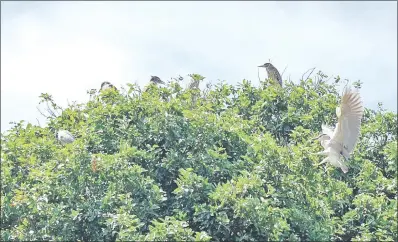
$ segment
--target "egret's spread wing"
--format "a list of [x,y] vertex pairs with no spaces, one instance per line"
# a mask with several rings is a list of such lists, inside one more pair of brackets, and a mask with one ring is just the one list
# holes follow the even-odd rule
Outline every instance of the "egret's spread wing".
[[359,136],[360,132],[361,120],[363,115],[364,109],[362,101],[360,96],[357,90],[352,90],[349,88],[345,88],[340,107],[341,114],[338,120],[339,132],[341,132],[342,138],[342,143],[348,154],[351,153],[355,146]]

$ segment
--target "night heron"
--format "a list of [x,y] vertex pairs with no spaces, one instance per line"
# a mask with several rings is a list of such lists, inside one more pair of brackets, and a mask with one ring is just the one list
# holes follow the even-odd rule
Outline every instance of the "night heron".
[[166,83],[162,81],[159,77],[155,76],[151,76],[151,78],[148,85],[145,86],[143,92],[146,92],[151,85],[155,85],[155,86],[159,84],[164,84]]
[[114,88],[117,92],[118,91],[116,87],[112,84],[109,82],[106,81],[102,83],[101,86],[100,91],[104,91],[103,90]]
[[322,134],[317,137],[321,144],[325,150],[315,154],[324,155],[328,155],[319,165],[327,162],[336,167],[340,167],[344,173],[348,172],[348,168],[340,156],[341,155],[346,159],[348,159],[356,144],[360,134],[361,121],[364,111],[364,107],[358,90],[353,90],[348,86],[344,90],[340,106],[336,108],[336,114],[339,120],[333,132],[333,127],[329,127],[325,125],[322,125]]
[[280,74],[278,70],[270,63],[266,63],[262,65],[257,67],[262,67],[266,68],[267,73],[268,75],[268,79],[273,79],[271,80],[277,81],[282,87],[282,79]]
[[57,138],[61,143],[62,144],[72,143],[75,139],[71,133],[69,131],[65,130],[59,130],[57,133]]
[[166,83],[162,81],[159,77],[155,76],[151,76],[150,82],[156,84],[164,84]]

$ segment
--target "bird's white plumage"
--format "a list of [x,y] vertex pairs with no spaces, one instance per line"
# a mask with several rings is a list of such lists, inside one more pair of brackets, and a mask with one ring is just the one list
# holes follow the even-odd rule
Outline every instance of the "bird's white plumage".
[[338,121],[334,130],[325,125],[322,125],[322,134],[319,138],[321,144],[325,150],[317,154],[328,155],[321,163],[329,162],[333,165],[342,169],[345,174],[348,170],[348,169],[343,160],[340,160],[340,155],[342,155],[347,159],[348,159],[356,144],[359,137],[360,132],[361,120],[363,115],[364,109],[362,101],[358,91],[347,87],[344,90],[340,106],[336,108],[336,114],[338,118]]
[[63,144],[72,143],[75,139],[72,134],[69,131],[65,130],[59,130],[57,134],[57,139]]
[[342,100],[340,107],[341,114],[338,121],[340,125],[340,130],[337,132],[341,133],[342,139],[343,144],[349,154],[352,152],[357,142],[360,132],[361,121],[364,111],[364,109],[362,101],[358,91],[357,90],[353,91],[349,88],[346,88]]

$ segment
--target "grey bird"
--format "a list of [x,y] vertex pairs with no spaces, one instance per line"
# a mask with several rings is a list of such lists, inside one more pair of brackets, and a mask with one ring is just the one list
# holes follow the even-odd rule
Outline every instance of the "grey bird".
[[339,119],[333,132],[333,128],[323,124],[322,127],[322,134],[317,137],[321,144],[325,150],[317,153],[319,155],[328,155],[319,165],[328,162],[336,167],[340,167],[344,173],[348,172],[348,168],[344,161],[340,159],[341,154],[346,159],[348,159],[358,140],[360,133],[361,120],[364,112],[364,107],[358,90],[353,90],[347,86],[344,90],[340,106],[336,108],[336,114]]
[[151,76],[150,82],[152,83],[159,84],[164,84],[166,83],[162,81],[159,77],[155,76]]
[[192,79],[189,84],[188,87],[188,89],[199,89],[199,87],[200,81],[198,80]]
[[118,90],[114,85],[107,81],[106,81],[102,83],[101,86],[100,91],[102,91],[107,89],[114,88],[117,92]]
[[75,139],[71,133],[69,131],[65,130],[59,130],[57,133],[57,138],[61,143],[62,144],[72,143]]
[[266,63],[257,67],[262,67],[266,68],[267,73],[268,75],[268,79],[274,79],[272,80],[277,81],[282,87],[282,79],[280,74],[278,70],[270,63]]

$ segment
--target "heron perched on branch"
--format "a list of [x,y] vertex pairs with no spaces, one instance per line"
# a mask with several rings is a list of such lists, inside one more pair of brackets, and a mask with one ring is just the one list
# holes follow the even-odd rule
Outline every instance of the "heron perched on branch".
[[336,108],[336,113],[338,120],[333,132],[332,128],[322,124],[322,134],[314,139],[318,139],[325,150],[315,154],[324,155],[328,156],[318,165],[328,162],[336,167],[340,167],[344,173],[348,172],[348,168],[340,156],[342,155],[344,158],[348,159],[356,144],[360,134],[361,121],[364,111],[364,107],[358,90],[353,90],[348,86],[344,90],[340,106]]
[[166,83],[162,81],[159,77],[155,76],[151,76],[150,82],[156,84],[164,84]]
[[199,89],[200,82],[204,80],[206,78],[198,74],[190,74],[188,75],[192,78],[188,85],[188,89]]
[[145,86],[143,92],[146,92],[151,85],[155,85],[155,86],[159,84],[165,84],[165,82],[161,80],[158,76],[151,76],[151,78],[148,85]]
[[270,63],[266,63],[262,65],[257,67],[262,67],[266,68],[267,73],[268,75],[268,79],[274,79],[272,80],[277,81],[282,87],[282,79],[280,74],[278,70]]
[[57,138],[61,143],[62,144],[72,143],[75,139],[74,137],[69,131],[65,130],[59,130],[57,133]]
[[106,81],[102,83],[101,86],[100,91],[102,91],[107,89],[114,88],[117,92],[118,90],[114,85],[109,82]]

